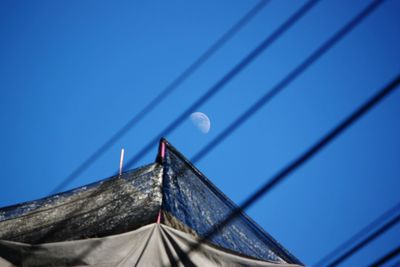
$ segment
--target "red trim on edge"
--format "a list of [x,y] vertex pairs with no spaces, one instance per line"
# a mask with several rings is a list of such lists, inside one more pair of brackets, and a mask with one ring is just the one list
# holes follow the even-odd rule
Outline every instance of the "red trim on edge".
[[165,156],[165,143],[163,142],[161,142],[161,148],[160,155],[163,160]]
[[157,224],[160,224],[161,220],[161,210],[160,210],[157,217]]

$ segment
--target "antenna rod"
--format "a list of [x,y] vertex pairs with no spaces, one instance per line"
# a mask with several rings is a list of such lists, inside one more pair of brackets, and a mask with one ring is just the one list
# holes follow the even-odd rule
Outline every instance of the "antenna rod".
[[121,149],[120,158],[119,173],[120,176],[122,174],[122,170],[124,155],[124,148]]

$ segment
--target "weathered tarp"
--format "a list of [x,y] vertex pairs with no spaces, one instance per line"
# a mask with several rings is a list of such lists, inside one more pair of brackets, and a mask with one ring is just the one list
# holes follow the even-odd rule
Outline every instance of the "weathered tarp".
[[[190,233],[194,233],[202,237],[209,231],[210,227],[216,225],[228,216],[237,206],[218,189],[196,168],[187,160],[174,148],[166,142],[166,149],[163,163],[164,167],[163,180],[163,201],[162,206],[163,212],[167,213],[165,224],[176,227],[173,223],[177,220],[189,227],[181,229],[184,231],[189,229]],[[277,242],[246,215],[241,213],[226,226],[218,231],[215,235],[211,236],[208,241],[223,248],[231,250],[246,255],[276,263],[298,263],[298,261]],[[169,220],[171,214],[175,220]]]
[[155,222],[161,205],[161,177],[163,168],[160,164],[156,163],[124,174],[73,190],[43,199],[9,207],[0,210],[0,239],[30,243],[32,244],[80,239],[90,237],[99,237],[121,233],[139,228],[144,225]]
[[118,266],[122,267],[127,266],[169,266],[173,265],[180,266],[293,266],[299,265],[279,264],[274,264],[237,255],[208,244],[203,244],[186,257],[184,253],[198,241],[191,235],[161,224],[151,224],[126,233],[107,237],[36,245],[29,245],[21,243],[8,241],[0,241],[0,255],[3,259],[3,266],[33,266],[37,267],[56,266],[97,266],[101,267]]
[[[33,260],[44,252],[50,263],[60,260],[67,266],[76,260],[77,267],[80,260],[91,263],[89,259],[78,259],[78,254],[65,254],[61,259],[57,259],[56,244],[61,244],[64,249],[82,253],[83,248],[74,248],[72,244],[92,244],[96,242],[104,244],[117,235],[127,233],[137,236],[158,220],[163,225],[157,228],[153,225],[152,232],[158,231],[161,239],[161,233],[167,234],[172,231],[179,236],[189,236],[192,243],[198,238],[204,237],[207,232],[238,207],[218,189],[178,151],[163,139],[160,145],[159,154],[155,163],[82,187],[42,199],[0,209],[0,257],[12,262],[21,262],[26,259],[25,249]],[[206,240],[209,245],[236,257],[277,264],[302,264],[255,223],[243,211],[227,225]],[[125,251],[145,251],[138,248],[146,245],[150,239],[138,238],[125,244],[111,252],[125,259]],[[157,260],[163,261],[178,253],[181,247],[172,246],[176,251]],[[165,238],[160,240],[165,243],[155,246],[159,249],[166,249]],[[36,266],[34,262],[26,261],[27,266]],[[210,264],[215,261],[217,266],[222,265],[213,259]],[[114,240],[125,240],[121,236]],[[87,255],[95,255],[93,251]],[[18,242],[26,244],[10,243]],[[104,246],[100,245],[96,250]]]

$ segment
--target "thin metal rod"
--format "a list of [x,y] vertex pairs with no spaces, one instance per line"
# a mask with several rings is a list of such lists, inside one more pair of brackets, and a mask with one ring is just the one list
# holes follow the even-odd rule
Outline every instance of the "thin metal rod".
[[120,158],[119,171],[119,175],[123,174],[122,173],[123,164],[124,156],[124,148],[121,149]]

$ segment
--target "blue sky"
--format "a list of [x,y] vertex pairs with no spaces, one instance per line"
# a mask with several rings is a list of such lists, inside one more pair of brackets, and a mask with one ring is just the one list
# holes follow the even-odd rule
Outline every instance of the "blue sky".
[[[39,1],[0,1],[0,94],[1,150],[0,207],[46,196],[83,161],[137,113],[253,6],[258,1],[77,1],[71,2]],[[400,1],[386,1],[371,15],[319,60],[198,163],[198,168],[225,193],[238,204],[264,182],[311,145],[400,72]],[[250,216],[306,264],[313,264],[400,200],[400,125],[400,89],[392,94],[320,153],[248,210]],[[243,112],[367,5],[370,1],[340,1],[328,0],[319,3],[296,24],[198,110],[207,114],[212,124],[210,132],[205,135],[193,126],[189,118],[166,137],[179,150],[189,158],[220,133]],[[172,94],[146,116],[86,171],[69,185],[68,189],[111,176],[118,169],[120,148],[124,146],[126,158],[130,158],[188,107],[300,7],[304,1],[275,1],[266,5],[251,21]],[[399,224],[346,262],[342,266],[363,266],[399,245],[400,228]],[[134,166],[139,166],[154,161],[158,149],[154,147]]]

